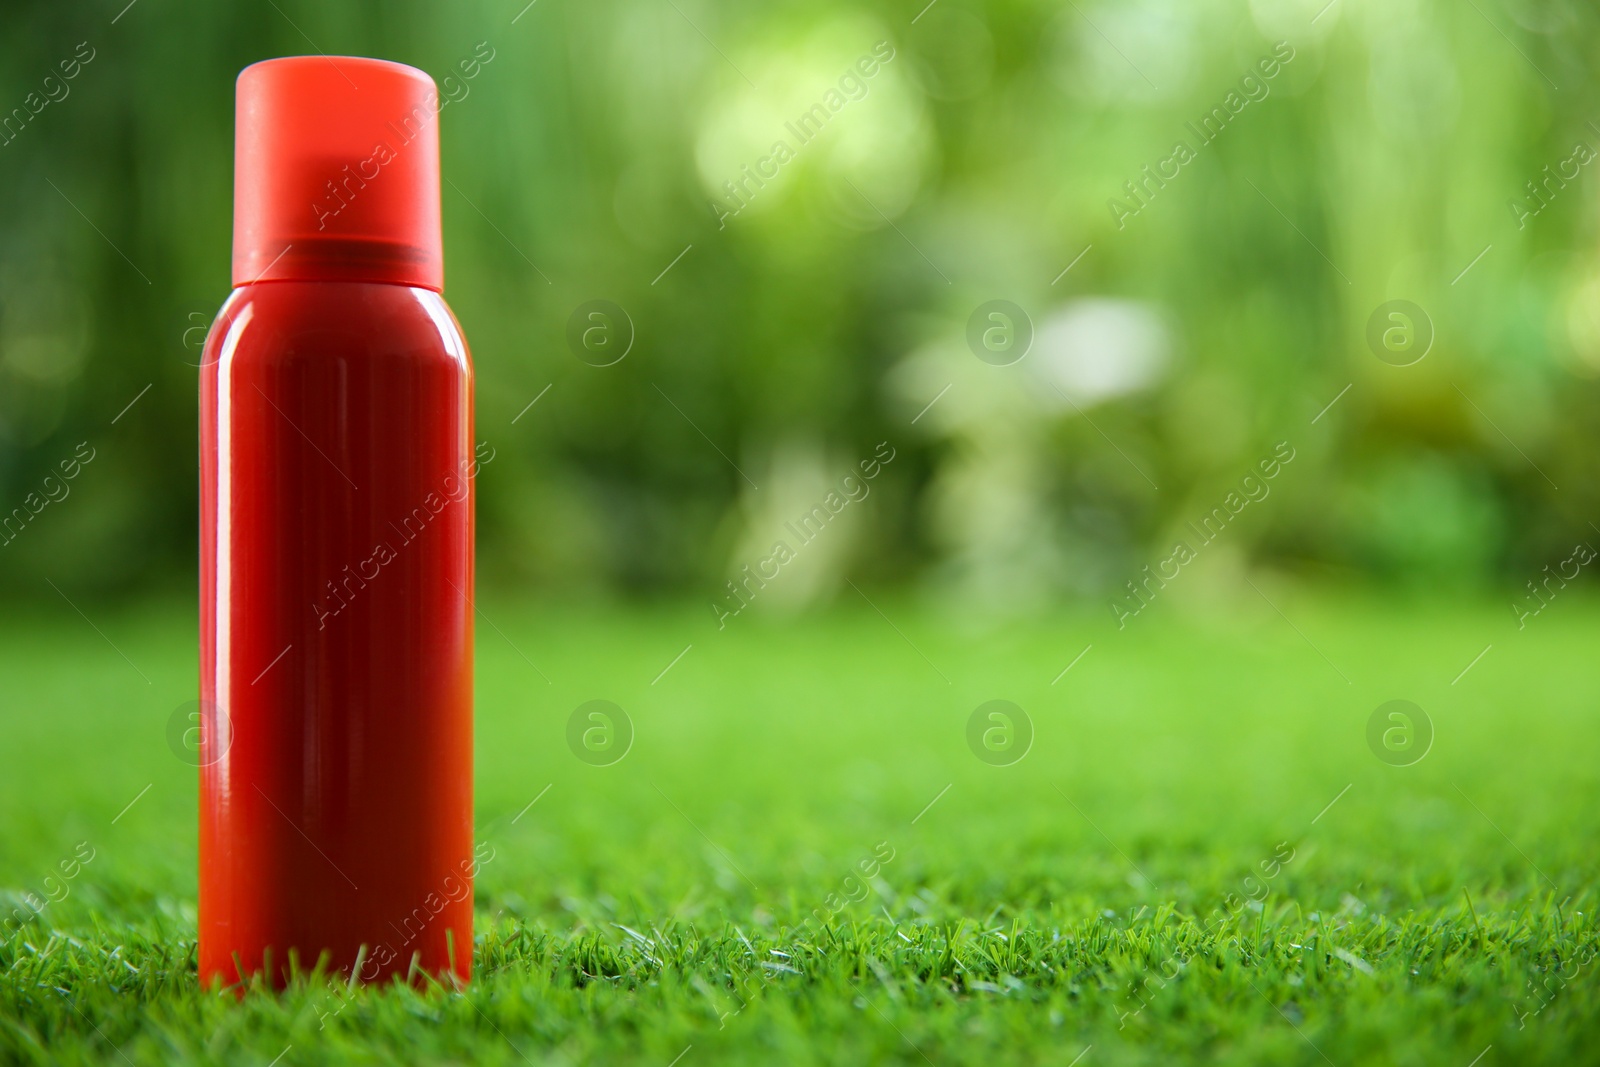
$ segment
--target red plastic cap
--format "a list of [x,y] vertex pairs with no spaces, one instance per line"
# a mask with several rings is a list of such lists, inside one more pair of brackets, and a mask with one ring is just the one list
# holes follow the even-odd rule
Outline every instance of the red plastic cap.
[[440,209],[437,88],[428,74],[412,67],[383,60],[318,56],[280,58],[253,64],[242,71],[237,81],[234,223],[232,278],[234,286],[265,280],[340,280],[387,282],[443,291],[443,266]]

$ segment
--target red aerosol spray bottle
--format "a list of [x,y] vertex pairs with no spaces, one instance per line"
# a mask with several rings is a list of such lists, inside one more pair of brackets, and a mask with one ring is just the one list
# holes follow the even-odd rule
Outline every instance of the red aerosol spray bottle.
[[199,973],[202,984],[234,985],[262,972],[274,986],[317,964],[373,982],[397,973],[469,976],[472,947],[472,711],[473,479],[492,452],[473,449],[473,376],[464,339],[442,297],[437,91],[427,73],[380,60],[320,56],[274,59],[245,68],[237,82],[233,290],[209,332],[201,372],[201,736]]

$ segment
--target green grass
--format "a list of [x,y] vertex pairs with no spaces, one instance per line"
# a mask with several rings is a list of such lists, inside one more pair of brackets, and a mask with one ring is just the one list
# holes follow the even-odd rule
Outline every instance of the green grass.
[[[861,601],[787,623],[742,616],[717,633],[707,609],[545,610],[492,601],[479,634],[478,837],[496,850],[478,881],[477,979],[467,991],[343,988],[310,979],[286,993],[202,994],[194,969],[195,773],[167,750],[166,719],[194,690],[192,621],[170,606],[122,614],[85,606],[104,637],[76,613],[5,627],[0,642],[0,888],[31,893],[84,840],[95,854],[36,923],[0,943],[0,1061],[151,1064],[478,1063],[702,1065],[717,1063],[1072,1064],[1214,1063],[1494,1065],[1596,1062],[1600,1022],[1595,933],[1600,677],[1593,660],[1600,605],[1561,600],[1519,632],[1505,607],[1339,601],[1268,589],[1282,616],[1255,598],[1201,617],[1162,603],[1118,633],[1101,614],[988,627],[875,597],[893,624]],[[580,763],[564,744],[566,716],[592,697],[617,701],[637,728],[633,750],[613,767]],[[1438,730],[1431,752],[1409,768],[1383,764],[1366,747],[1367,716],[1397,696],[1422,705]],[[968,714],[994,697],[1017,701],[1037,730],[1031,752],[1011,767],[980,763],[964,739]],[[876,878],[847,884],[856,864],[878,853]]]

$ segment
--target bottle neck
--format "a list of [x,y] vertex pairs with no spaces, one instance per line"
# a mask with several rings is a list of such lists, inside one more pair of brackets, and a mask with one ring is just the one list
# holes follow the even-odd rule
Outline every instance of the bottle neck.
[[263,281],[349,281],[385,283],[443,291],[442,264],[425,250],[409,244],[369,238],[311,235],[288,243],[269,260],[266,250],[243,251],[234,258],[232,283],[236,287]]

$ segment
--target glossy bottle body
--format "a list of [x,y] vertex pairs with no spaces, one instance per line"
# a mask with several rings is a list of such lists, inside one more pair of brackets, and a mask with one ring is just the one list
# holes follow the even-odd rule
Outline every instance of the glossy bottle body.
[[281,986],[293,955],[306,971],[326,952],[329,969],[373,981],[419,968],[469,978],[472,946],[472,635],[474,478],[493,453],[474,454],[471,361],[456,322],[438,293],[405,285],[342,281],[268,281],[236,287],[207,336],[201,371],[201,728],[199,966],[201,983],[233,985],[260,971]]

